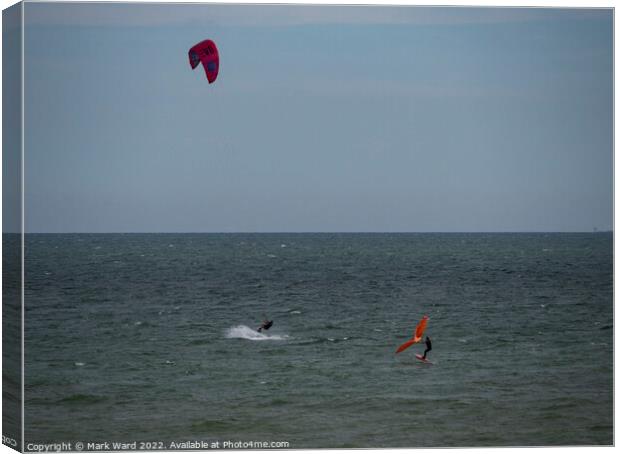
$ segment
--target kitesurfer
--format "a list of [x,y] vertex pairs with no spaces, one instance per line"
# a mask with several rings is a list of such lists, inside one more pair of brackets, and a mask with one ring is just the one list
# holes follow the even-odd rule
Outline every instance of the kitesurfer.
[[265,319],[260,326],[257,331],[260,332],[262,332],[263,328],[264,330],[268,330],[273,324],[273,320],[269,320]]
[[423,360],[427,359],[426,358],[427,353],[432,350],[432,346],[430,338],[427,335],[425,341],[426,348],[422,357]]

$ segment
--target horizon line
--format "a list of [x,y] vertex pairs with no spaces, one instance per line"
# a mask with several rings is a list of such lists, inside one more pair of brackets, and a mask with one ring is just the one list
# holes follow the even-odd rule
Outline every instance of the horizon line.
[[587,233],[614,233],[613,229],[591,230],[502,230],[476,231],[444,231],[440,230],[434,231],[362,231],[290,231],[108,231],[104,232],[88,231],[44,232],[46,231],[26,232],[3,232],[3,234],[22,234],[26,235],[35,234],[47,234],[51,235],[56,234],[62,235],[73,234],[82,234],[93,235],[100,234],[104,235],[117,234],[206,234],[215,234],[219,235],[226,234],[564,234]]

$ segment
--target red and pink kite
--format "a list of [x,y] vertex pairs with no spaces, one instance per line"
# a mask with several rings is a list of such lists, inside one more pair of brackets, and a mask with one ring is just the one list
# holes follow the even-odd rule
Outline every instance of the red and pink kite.
[[215,43],[211,40],[207,39],[191,47],[188,53],[190,65],[194,69],[202,62],[209,83],[213,83],[217,77],[219,69],[219,54]]

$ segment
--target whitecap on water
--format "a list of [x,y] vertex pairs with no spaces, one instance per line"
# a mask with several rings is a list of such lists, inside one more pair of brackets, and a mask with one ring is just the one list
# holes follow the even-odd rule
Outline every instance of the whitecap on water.
[[85,365],[85,363],[81,362],[75,362],[74,365],[80,367]]
[[231,339],[237,338],[240,339],[244,339],[254,341],[277,340],[284,340],[289,338],[289,335],[268,334],[261,332],[260,333],[254,329],[244,325],[239,325],[227,329],[225,333],[225,337]]

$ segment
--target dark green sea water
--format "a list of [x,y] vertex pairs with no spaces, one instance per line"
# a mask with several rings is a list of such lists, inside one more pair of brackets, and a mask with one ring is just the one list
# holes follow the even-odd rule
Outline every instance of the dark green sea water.
[[[287,441],[290,448],[578,445],[613,444],[613,235],[600,234],[226,234],[26,235],[25,443],[76,441]],[[419,344],[396,356],[395,349],[408,338],[423,314],[431,316],[426,333],[433,339],[432,366],[420,363],[413,355],[424,350]],[[264,313],[276,321],[265,336],[254,332]]]

